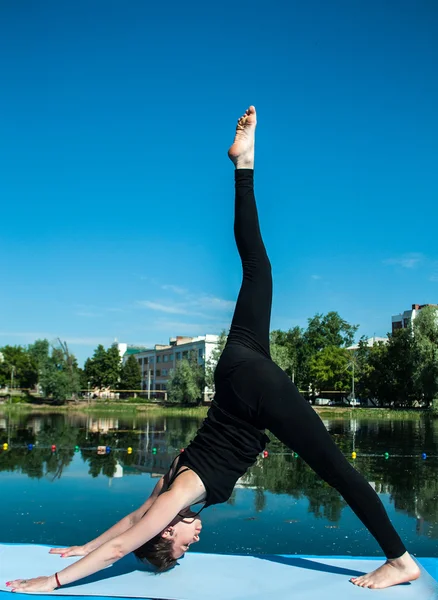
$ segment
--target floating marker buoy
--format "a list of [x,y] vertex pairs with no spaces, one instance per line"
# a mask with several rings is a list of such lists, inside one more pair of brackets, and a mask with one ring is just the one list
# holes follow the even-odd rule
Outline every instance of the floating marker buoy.
[[75,452],[78,452],[79,451],[79,447],[77,444],[75,447]]
[[152,448],[152,453],[155,454],[157,453],[157,448],[155,447]]
[[108,446],[106,446],[106,452],[108,455],[111,451],[111,448]]
[[422,453],[422,459],[425,460],[427,459],[427,454],[426,453]]
[[386,451],[384,455],[385,459],[388,459],[389,457],[389,453],[387,452]]
[[55,452],[56,450],[56,445],[53,444],[51,447],[52,452]]
[[3,450],[8,450],[8,445],[9,444],[5,443],[3,445]]
[[132,454],[132,447],[128,447],[127,449],[127,453],[130,454]]
[[185,450],[183,447],[180,451],[181,453],[185,451]]
[[298,458],[298,455],[295,451],[293,455],[295,457],[293,458]]
[[352,459],[356,459],[357,457],[357,453],[354,451],[353,450],[351,457],[352,455]]
[[30,452],[33,448],[33,444],[28,444],[28,449]]
[[268,458],[269,454],[270,453],[266,450],[263,451],[263,456],[264,458]]

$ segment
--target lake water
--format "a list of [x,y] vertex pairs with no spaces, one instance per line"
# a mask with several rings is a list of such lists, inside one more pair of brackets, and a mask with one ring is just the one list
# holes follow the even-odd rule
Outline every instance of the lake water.
[[[9,416],[0,413],[0,542],[38,543],[60,545],[82,544],[93,538],[144,502],[174,457],[194,436],[202,419],[190,417],[171,417],[93,416],[82,414],[25,414]],[[225,553],[289,553],[339,555],[381,555],[379,547],[337,492],[319,480],[307,466],[277,441],[272,440],[267,458],[260,457],[256,464],[239,483],[228,503],[211,507],[203,512],[203,529],[201,540],[191,551]],[[353,450],[357,451],[356,467],[376,489],[397,529],[412,553],[418,556],[438,556],[438,419],[423,420],[359,419],[323,419],[326,426],[345,454],[350,457]],[[102,456],[97,454],[97,445],[109,446],[112,451]],[[1,450],[3,443],[9,443],[8,451]],[[27,444],[35,444],[31,451]]]

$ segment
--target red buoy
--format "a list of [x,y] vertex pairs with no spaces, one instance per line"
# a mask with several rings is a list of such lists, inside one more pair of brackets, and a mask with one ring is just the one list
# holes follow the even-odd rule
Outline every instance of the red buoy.
[[270,455],[269,454],[267,450],[264,450],[263,453],[263,457],[266,458]]

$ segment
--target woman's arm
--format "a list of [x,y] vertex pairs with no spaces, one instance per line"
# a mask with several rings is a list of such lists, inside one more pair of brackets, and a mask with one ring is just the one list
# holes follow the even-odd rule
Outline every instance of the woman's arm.
[[161,477],[150,496],[140,507],[122,519],[105,532],[93,540],[81,546],[75,546],[68,548],[52,548],[48,553],[55,554],[60,554],[65,558],[75,556],[84,556],[95,550],[107,542],[122,534],[138,522],[151,506],[163,489],[164,481],[164,477]]
[[177,493],[169,491],[162,494],[157,498],[145,516],[136,524],[124,533],[106,543],[75,563],[58,572],[58,577],[62,586],[81,579],[102,569],[120,559],[146,542],[162,531],[175,517],[181,509],[185,507],[185,503]]
[[130,529],[112,540],[106,542],[86,556],[54,575],[26,580],[18,579],[7,583],[13,591],[31,592],[42,591],[51,591],[60,585],[66,585],[95,573],[112,564],[140,546],[165,529],[166,527],[187,504],[186,494],[182,494],[180,490],[170,490],[161,494],[155,501],[144,517]]

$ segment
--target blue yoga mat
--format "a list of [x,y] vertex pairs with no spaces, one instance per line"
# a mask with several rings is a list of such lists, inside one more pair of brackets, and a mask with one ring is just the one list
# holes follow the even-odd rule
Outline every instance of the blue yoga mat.
[[[367,598],[371,592],[379,599],[420,600],[438,600],[438,584],[431,574],[438,574],[438,559],[423,559],[422,576],[415,582],[381,590],[368,590],[356,587],[348,581],[351,576],[358,576],[373,569],[382,564],[382,560],[362,558],[338,557],[317,557],[270,555],[245,556],[205,554],[190,552],[170,571],[157,575],[141,563],[131,554],[100,572],[48,594],[37,594],[42,598],[57,595],[80,596],[85,599],[100,596],[108,598],[142,598],[168,600],[286,600],[343,600]],[[40,545],[0,544],[0,600],[7,600],[8,589],[5,584],[8,580],[53,574],[81,558],[63,559],[56,555],[48,554],[49,547]]]

